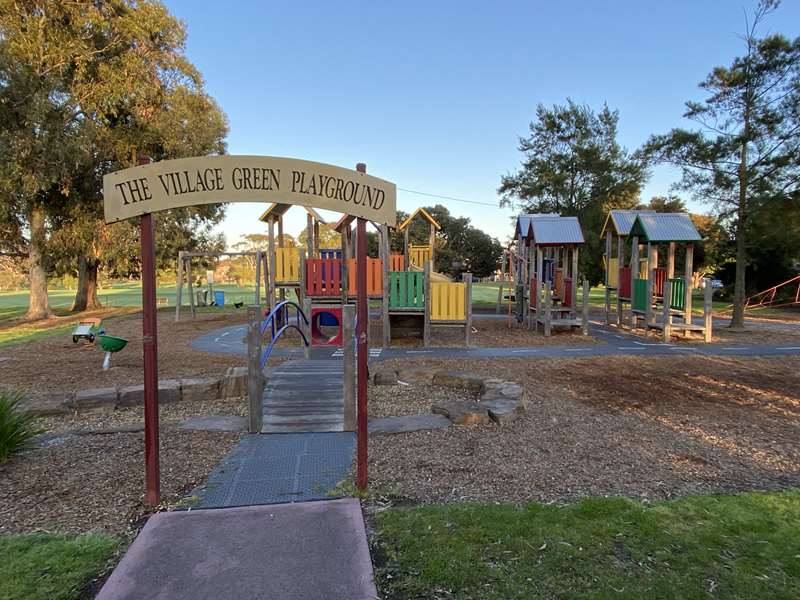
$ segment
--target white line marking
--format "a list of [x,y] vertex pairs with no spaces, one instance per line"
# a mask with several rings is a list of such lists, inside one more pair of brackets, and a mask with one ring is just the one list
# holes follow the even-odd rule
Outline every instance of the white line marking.
[[641,346],[672,346],[672,344],[656,343],[645,343],[637,341],[632,342]]
[[618,347],[619,350],[645,350],[645,348],[643,347]]
[[434,351],[416,350],[407,350],[406,352],[407,354],[416,353],[431,353]]
[[748,347],[723,347],[722,350],[746,350],[751,349]]
[[515,353],[532,353],[540,351],[537,349],[516,349],[518,350],[513,350],[510,352]]
[[230,334],[232,332],[228,331],[223,333],[222,333],[220,337],[224,337]]
[[800,347],[778,347],[777,350],[800,350]]
[[587,351],[591,349],[587,348],[566,348],[565,351],[572,352]]
[[697,351],[697,348],[688,347],[684,347],[670,346],[670,349],[675,350],[680,350]]
[[625,337],[624,336],[615,334],[614,337],[618,339],[625,339]]

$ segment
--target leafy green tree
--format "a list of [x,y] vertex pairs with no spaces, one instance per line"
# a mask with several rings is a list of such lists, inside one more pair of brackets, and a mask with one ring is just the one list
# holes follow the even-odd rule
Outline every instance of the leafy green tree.
[[777,203],[796,201],[800,182],[800,45],[800,37],[792,41],[779,34],[757,37],[757,31],[767,15],[778,7],[778,0],[761,0],[743,36],[744,55],[734,58],[729,67],[717,66],[699,86],[708,94],[704,102],[687,102],[684,116],[698,124],[695,130],[675,129],[667,134],[651,137],[644,150],[656,160],[672,163],[682,168],[681,188],[692,192],[698,200],[712,203],[721,219],[726,222],[734,235],[736,246],[734,297],[731,328],[744,327],[744,306],[747,293],[746,270],[753,250],[761,241],[751,244],[750,220],[754,210],[767,209]]
[[587,106],[577,104],[568,98],[566,105],[555,105],[551,109],[540,104],[536,111],[536,120],[530,124],[530,135],[519,139],[519,150],[525,155],[520,169],[514,173],[503,176],[499,190],[502,206],[512,206],[526,212],[541,213],[557,213],[563,216],[578,216],[586,241],[586,248],[581,257],[581,270],[593,285],[603,280],[600,233],[607,212],[614,208],[632,208],[636,206],[641,188],[647,177],[647,172],[644,162],[621,147],[617,140],[618,112],[610,110],[605,104],[598,114]]
[[[25,242],[29,256],[31,292],[28,319],[50,315],[47,297],[47,271],[72,251],[78,263],[82,281],[76,306],[96,304],[96,295],[90,292],[100,259],[97,231],[102,229],[99,181],[107,171],[136,164],[136,157],[145,154],[155,159],[224,151],[225,118],[214,102],[203,93],[200,75],[184,56],[185,29],[159,2],[127,0],[57,2],[53,0],[23,2],[0,0],[0,191],[5,209],[0,216],[5,226],[31,232]],[[177,228],[187,235],[199,219],[220,220],[223,209],[213,206],[181,211],[157,219],[161,228],[172,234]],[[128,232],[114,232],[109,238],[132,240]],[[60,248],[50,248],[50,238],[56,232]],[[114,229],[125,229],[131,225],[121,224]]]

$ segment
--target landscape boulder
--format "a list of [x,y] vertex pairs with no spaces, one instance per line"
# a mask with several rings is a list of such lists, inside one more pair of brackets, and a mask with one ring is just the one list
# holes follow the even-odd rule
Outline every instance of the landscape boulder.
[[392,369],[385,369],[385,368],[375,372],[373,376],[373,381],[374,385],[396,385],[398,382],[398,375],[396,371]]
[[437,371],[433,378],[433,384],[456,389],[462,389],[476,394],[480,394],[485,390],[484,385],[483,378],[477,374],[469,373],[463,373],[444,371]]
[[119,389],[119,396],[118,405],[125,407],[130,406],[143,405],[144,401],[144,385],[134,385],[130,386],[124,386]]
[[78,391],[69,403],[70,407],[76,409],[90,409],[99,408],[114,409],[118,401],[118,391],[116,387],[108,387],[104,388],[94,388]]
[[159,382],[159,388],[158,392],[159,404],[177,402],[181,400],[181,383],[177,380],[163,380]]
[[243,397],[247,395],[247,389],[248,371],[247,367],[229,367],[227,370],[222,382],[220,397],[224,399],[229,398]]
[[188,378],[181,380],[181,392],[183,401],[195,401],[212,400],[219,397],[220,389],[220,378]]
[[432,404],[432,413],[446,416],[453,424],[460,425],[476,425],[489,423],[490,419],[487,408],[478,402],[472,401],[443,401]]
[[520,417],[524,411],[522,404],[518,401],[511,399],[497,399],[493,400],[482,400],[481,403],[486,409],[491,420],[500,425],[512,422]]

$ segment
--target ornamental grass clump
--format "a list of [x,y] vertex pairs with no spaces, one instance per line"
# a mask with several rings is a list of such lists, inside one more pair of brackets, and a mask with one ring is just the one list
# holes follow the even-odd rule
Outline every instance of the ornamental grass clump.
[[32,447],[34,436],[42,432],[37,423],[37,418],[33,415],[26,413],[22,410],[23,395],[18,392],[6,390],[0,390],[0,464],[4,463],[15,453]]

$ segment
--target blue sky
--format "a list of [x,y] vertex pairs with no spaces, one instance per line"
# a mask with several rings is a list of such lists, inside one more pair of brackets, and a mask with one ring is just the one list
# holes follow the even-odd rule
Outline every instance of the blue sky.
[[[395,182],[398,187],[494,204],[501,175],[517,168],[522,157],[516,148],[518,136],[526,133],[537,104],[563,103],[567,97],[599,109],[604,102],[620,112],[619,141],[632,151],[650,136],[687,123],[681,119],[685,100],[702,98],[697,85],[715,65],[728,64],[743,48],[737,35],[744,27],[744,10],[752,12],[755,0],[671,1],[449,2],[199,2],[195,0],[167,0],[169,10],[188,25],[187,55],[204,75],[208,92],[220,103],[230,122],[229,153],[296,157],[350,167],[365,161],[370,174]],[[510,209],[442,201],[455,214],[470,217],[475,225],[503,241],[511,234]],[[231,245],[242,234],[263,230],[257,219],[264,206],[252,204],[231,205],[222,229]],[[794,38],[800,29],[800,5],[787,1],[768,21],[762,32],[777,31]],[[643,191],[643,199],[666,193],[678,174],[669,168],[658,168]],[[398,208],[407,211],[437,200],[398,191]],[[302,209],[288,212],[287,232],[296,234],[305,223]]]

